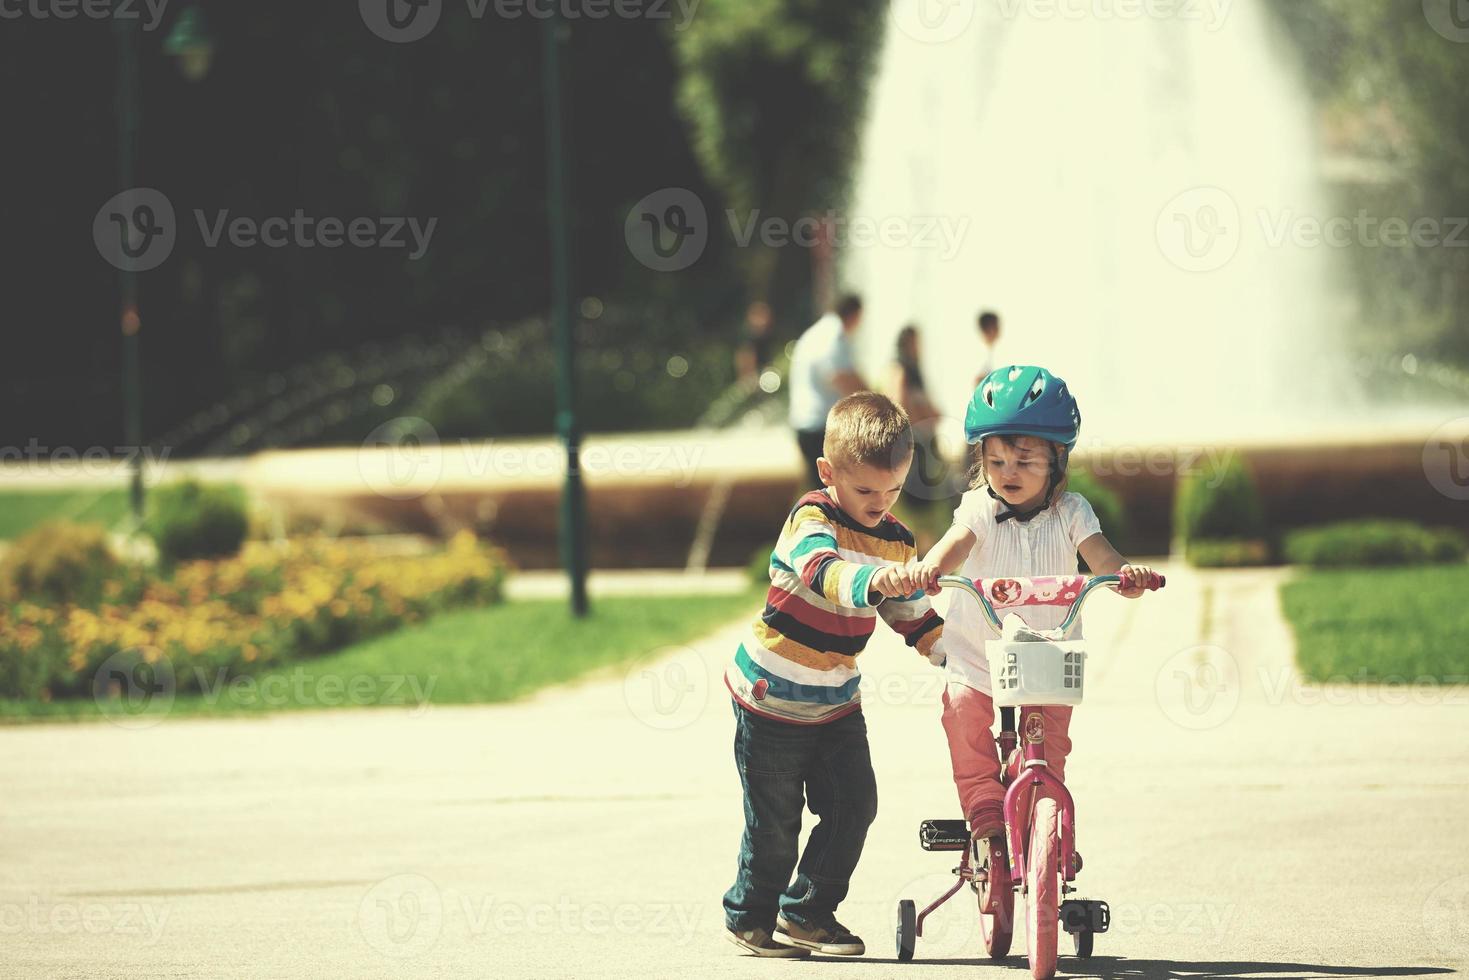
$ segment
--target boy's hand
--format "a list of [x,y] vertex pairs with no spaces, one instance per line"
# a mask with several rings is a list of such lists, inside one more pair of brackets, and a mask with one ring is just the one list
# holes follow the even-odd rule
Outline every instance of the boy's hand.
[[[936,567],[914,559],[902,566],[895,566],[898,582],[904,590],[903,596],[910,596],[922,592],[937,594],[937,580],[939,573]],[[933,589],[928,585],[933,581]]]
[[1146,565],[1125,564],[1118,570],[1125,584],[1118,589],[1120,594],[1129,598],[1137,598],[1150,588],[1156,588],[1161,584],[1162,576]]
[[905,589],[902,574],[903,570],[901,566],[889,565],[881,568],[869,579],[869,590],[885,597],[894,597],[901,598],[911,594],[911,590]]

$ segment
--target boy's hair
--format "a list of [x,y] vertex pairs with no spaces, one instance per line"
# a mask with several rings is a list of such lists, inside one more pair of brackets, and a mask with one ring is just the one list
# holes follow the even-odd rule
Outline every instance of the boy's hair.
[[863,305],[861,298],[853,292],[844,295],[838,300],[833,309],[840,319],[846,321],[862,311]]
[[909,459],[913,451],[913,435],[906,412],[884,395],[868,391],[851,394],[838,401],[828,414],[823,445],[823,455],[834,465],[857,463],[885,469],[894,469]]
[[987,310],[980,313],[978,317],[978,325],[981,330],[991,330],[998,329],[999,325],[999,318],[997,314]]
[[[1059,475],[1046,503],[1047,506],[1054,504],[1067,490],[1069,482],[1069,456],[1064,445],[1047,440],[1043,440],[1049,453],[1051,473],[1056,474],[1059,468]],[[985,467],[983,441],[974,447],[974,463],[968,474],[969,489],[977,489],[989,486]],[[1012,448],[1017,448],[1019,436],[1012,434],[1001,434],[987,437],[985,439],[996,438]]]

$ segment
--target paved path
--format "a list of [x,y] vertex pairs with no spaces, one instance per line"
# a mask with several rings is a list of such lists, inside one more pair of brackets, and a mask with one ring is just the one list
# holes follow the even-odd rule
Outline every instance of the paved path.
[[[0,731],[0,962],[4,977],[478,977],[928,977],[1024,975],[1019,956],[998,967],[975,959],[979,939],[968,903],[951,901],[908,966],[891,961],[890,920],[898,897],[928,898],[947,884],[951,856],[918,850],[915,822],[954,812],[932,671],[887,638],[863,656],[871,680],[867,710],[883,802],[842,918],[869,941],[866,959],[768,963],[741,957],[721,937],[720,895],[730,879],[740,822],[738,788],[729,757],[730,713],[716,678],[737,632],[729,630],[642,668],[507,707],[298,713],[266,718],[167,721],[139,731],[103,724],[18,727]],[[1072,786],[1079,802],[1084,894],[1109,899],[1115,922],[1088,968],[1063,958],[1062,970],[1109,978],[1426,976],[1454,971],[1469,962],[1469,716],[1463,691],[1318,689],[1294,681],[1270,572],[1200,575],[1176,570],[1165,595],[1133,603],[1102,595],[1089,606],[1090,696],[1076,718]]]

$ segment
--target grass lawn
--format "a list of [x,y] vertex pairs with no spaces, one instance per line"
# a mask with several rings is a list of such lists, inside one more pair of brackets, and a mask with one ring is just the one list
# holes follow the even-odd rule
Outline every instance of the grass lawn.
[[1469,679],[1469,602],[1469,564],[1407,568],[1309,571],[1282,587],[1283,609],[1296,634],[1298,666],[1309,680],[1408,681],[1429,677],[1442,681]]
[[129,498],[127,489],[77,491],[63,490],[35,491],[12,491],[0,493],[0,539],[14,539],[45,520],[62,518],[83,522],[98,522],[110,528],[129,512]]
[[[583,622],[570,618],[565,600],[532,600],[442,614],[428,621],[338,651],[233,682],[207,677],[206,693],[179,694],[168,711],[172,715],[220,714],[338,706],[490,703],[507,701],[602,669],[623,666],[665,646],[689,642],[726,623],[758,613],[761,595],[754,590],[734,595],[663,596],[652,598],[610,597],[593,601],[593,613]],[[103,713],[90,698],[48,703],[0,701],[0,720],[98,719]]]

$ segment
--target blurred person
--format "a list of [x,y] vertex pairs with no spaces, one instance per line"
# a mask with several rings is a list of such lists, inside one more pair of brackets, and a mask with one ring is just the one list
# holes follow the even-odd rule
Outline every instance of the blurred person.
[[996,312],[985,310],[979,314],[977,322],[983,347],[979,371],[975,379],[975,387],[979,386],[987,376],[996,369],[996,347],[1000,334],[1000,318]]
[[[839,399],[824,424],[825,444],[817,463],[823,488],[804,493],[790,512],[769,559],[767,603],[724,671],[735,717],[734,755],[743,792],[744,824],[736,880],[723,897],[727,939],[755,956],[862,955],[865,943],[835,919],[877,811],[877,793],[862,709],[858,660],[880,617],[914,650],[935,665],[943,665],[942,621],[923,592],[895,589],[898,574],[917,557],[913,533],[890,513],[911,462],[912,430],[902,409],[880,393],[862,392]],[[798,859],[802,813],[807,807],[817,820]]]
[[862,320],[862,301],[856,294],[846,294],[839,299],[834,308],[809,327],[796,342],[789,369],[790,402],[789,419],[807,468],[802,480],[804,489],[822,486],[818,463],[823,450],[826,421],[829,412],[843,396],[867,389],[867,385],[855,369],[852,339]]
[[742,384],[752,388],[757,384],[761,374],[770,365],[773,340],[771,335],[772,315],[770,306],[765,301],[756,301],[749,304],[746,313],[743,336],[736,354],[736,364],[737,376]]
[[945,462],[937,449],[935,438],[940,415],[928,395],[920,363],[919,332],[915,324],[902,327],[897,337],[895,357],[887,381],[888,395],[908,414],[914,433],[914,458],[904,485],[904,493],[913,502],[923,504],[950,496]]

